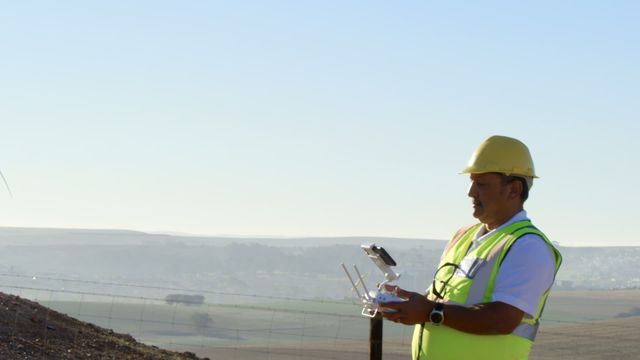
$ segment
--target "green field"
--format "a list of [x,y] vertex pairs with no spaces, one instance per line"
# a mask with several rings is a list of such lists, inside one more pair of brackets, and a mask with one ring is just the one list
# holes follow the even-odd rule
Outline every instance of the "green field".
[[[351,302],[297,300],[265,303],[184,305],[168,304],[158,300],[135,300],[116,297],[98,297],[85,296],[77,299],[38,298],[38,302],[55,310],[117,332],[130,334],[140,341],[165,348],[177,348],[196,351],[211,348],[233,348],[294,346],[298,348],[343,344],[347,342],[363,344],[367,341],[369,324],[368,319],[360,315],[360,306]],[[543,319],[543,327],[571,324],[595,320],[612,319],[640,304],[640,290],[615,291],[556,292],[549,298]],[[403,347],[409,346],[412,331],[411,327],[385,322],[384,334],[386,343]]]
[[[158,302],[151,303],[76,301],[41,301],[41,304],[76,318],[122,333],[127,333],[144,342],[164,347],[173,347],[177,345],[202,347],[225,346],[242,346],[323,343],[338,341],[365,341],[368,336],[369,319],[359,315],[360,308],[350,302],[341,303],[331,302],[311,302],[307,301],[233,305],[211,304],[191,306],[183,305],[171,305]],[[391,337],[406,337],[410,335],[410,328],[390,323],[385,328],[385,334]]]

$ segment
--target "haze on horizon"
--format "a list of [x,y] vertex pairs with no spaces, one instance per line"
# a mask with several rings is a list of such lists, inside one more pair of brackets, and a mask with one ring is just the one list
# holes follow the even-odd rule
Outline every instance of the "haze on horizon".
[[640,245],[633,228],[640,192],[633,182],[640,175],[637,151],[640,60],[637,36],[639,3],[617,1],[605,3],[563,2],[457,4],[412,2],[407,3],[258,1],[181,3],[152,1],[92,3],[66,1],[43,3],[25,1],[6,4],[0,17],[1,45],[0,72],[4,85],[0,91],[0,166],[14,194],[0,191],[0,226],[123,229],[214,235],[269,236],[377,236],[446,239],[459,227],[474,222],[467,193],[468,178],[459,174],[475,147],[492,133],[518,137],[530,147],[539,177],[525,206],[533,220],[553,240],[565,246]]

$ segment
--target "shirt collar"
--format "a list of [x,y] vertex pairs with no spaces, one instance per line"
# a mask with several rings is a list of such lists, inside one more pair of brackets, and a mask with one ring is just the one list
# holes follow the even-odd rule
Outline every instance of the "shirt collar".
[[491,234],[519,221],[530,220],[527,216],[526,210],[523,209],[517,213],[511,218],[507,221],[498,227],[486,233],[486,228],[483,226],[480,227],[475,236],[474,239],[475,242],[481,242],[485,239]]

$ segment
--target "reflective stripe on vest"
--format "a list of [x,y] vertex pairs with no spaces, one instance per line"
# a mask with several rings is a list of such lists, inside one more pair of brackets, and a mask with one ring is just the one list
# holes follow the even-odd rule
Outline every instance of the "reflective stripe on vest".
[[537,332],[539,328],[539,322],[536,320],[535,324],[531,324],[523,322],[518,325],[510,335],[515,335],[529,340],[533,342],[535,339]]
[[[465,304],[475,304],[487,302],[491,300],[491,294],[487,294],[488,286],[492,273],[495,268],[496,262],[501,259],[500,254],[504,249],[505,245],[511,240],[515,233],[525,229],[536,229],[532,226],[525,226],[517,229],[507,236],[504,236],[491,250],[487,258],[484,259],[485,263],[479,268],[473,279],[472,285],[466,300]],[[542,236],[542,233],[536,230],[535,232],[527,232],[518,236],[519,237],[531,233]]]

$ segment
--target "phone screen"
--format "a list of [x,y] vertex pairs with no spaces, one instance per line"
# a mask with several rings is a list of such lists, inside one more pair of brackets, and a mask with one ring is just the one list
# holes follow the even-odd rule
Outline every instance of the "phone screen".
[[373,246],[372,249],[375,253],[379,255],[386,265],[392,266],[396,266],[396,263],[392,257],[388,254],[384,248],[376,246]]

